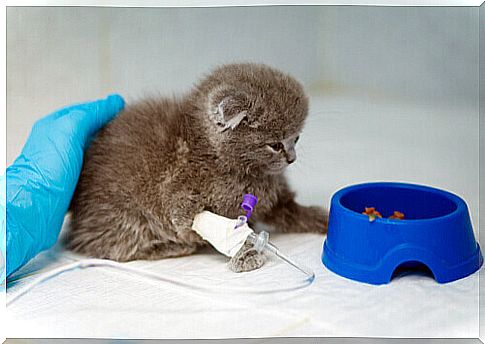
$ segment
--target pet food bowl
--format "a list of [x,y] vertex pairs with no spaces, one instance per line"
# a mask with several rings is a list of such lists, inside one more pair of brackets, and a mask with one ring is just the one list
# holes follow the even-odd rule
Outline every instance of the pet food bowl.
[[[329,218],[328,234],[324,244],[322,259],[324,265],[330,270],[344,277],[372,284],[384,284],[390,282],[394,272],[399,267],[427,266],[438,283],[445,283],[466,277],[479,269],[483,262],[479,246],[475,239],[467,207],[464,201],[454,194],[434,188],[412,184],[383,182],[384,183],[368,183],[351,186],[340,190],[332,197]],[[371,222],[368,216],[362,213],[366,207],[374,207],[382,214],[382,218],[377,218]],[[395,211],[401,211],[406,217],[402,220],[388,218]]]

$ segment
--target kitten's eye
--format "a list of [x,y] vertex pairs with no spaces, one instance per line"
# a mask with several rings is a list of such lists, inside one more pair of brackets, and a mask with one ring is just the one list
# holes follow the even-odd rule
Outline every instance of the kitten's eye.
[[295,145],[297,143],[300,137],[301,136],[297,136],[294,141]]
[[284,149],[284,145],[280,142],[277,142],[279,143],[269,144],[269,146],[275,151],[282,151]]

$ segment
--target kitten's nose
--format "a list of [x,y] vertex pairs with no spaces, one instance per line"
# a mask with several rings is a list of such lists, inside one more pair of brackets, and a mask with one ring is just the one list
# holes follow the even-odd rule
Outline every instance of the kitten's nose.
[[292,147],[292,149],[287,150],[285,155],[287,163],[289,164],[293,163],[296,159],[296,152]]

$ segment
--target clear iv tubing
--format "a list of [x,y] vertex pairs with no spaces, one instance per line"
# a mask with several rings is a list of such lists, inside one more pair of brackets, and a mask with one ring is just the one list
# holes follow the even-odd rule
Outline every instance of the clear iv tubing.
[[[306,275],[306,281],[310,282],[310,283],[314,280],[315,276],[314,272],[309,268],[299,263],[298,263],[281,252],[276,246],[269,242],[269,233],[265,231],[262,231],[258,234],[253,232],[248,236],[247,240],[253,244],[254,248],[258,253],[265,252],[270,252],[298,270]],[[247,217],[243,215],[238,217],[236,228],[243,225],[247,222]]]
[[269,234],[265,231],[261,231],[258,236],[254,232],[249,235],[248,238],[258,252],[265,251],[270,252],[284,261],[306,275],[308,281],[311,282],[314,280],[315,276],[314,272],[308,268],[296,262],[292,259],[285,255],[274,245],[268,241]]
[[214,294],[219,294],[222,292],[231,292],[255,294],[266,294],[270,293],[294,291],[307,286],[311,281],[307,280],[303,283],[277,288],[261,289],[263,288],[228,288],[223,285],[219,286],[209,286],[205,287],[192,284],[186,282],[178,279],[161,275],[157,273],[131,267],[125,263],[121,263],[105,259],[85,259],[61,266],[43,274],[17,292],[7,300],[6,305],[8,307],[35,287],[59,275],[69,271],[94,267],[108,267],[141,277],[148,280],[167,283],[190,290],[204,296],[204,295],[212,298]]

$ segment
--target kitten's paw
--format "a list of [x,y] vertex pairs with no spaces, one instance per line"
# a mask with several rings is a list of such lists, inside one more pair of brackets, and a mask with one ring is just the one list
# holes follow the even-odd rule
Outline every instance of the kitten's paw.
[[228,264],[230,270],[237,273],[251,271],[260,268],[266,262],[266,258],[263,254],[259,253],[253,248],[248,248],[250,249],[241,250],[233,257],[231,259]]
[[328,223],[328,216],[327,211],[323,209],[315,206],[305,208],[305,213],[303,219],[304,223],[304,227],[306,227],[306,232],[314,232],[323,234],[327,233]]

